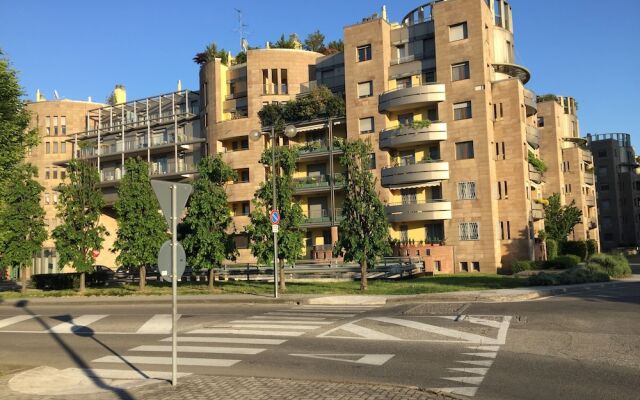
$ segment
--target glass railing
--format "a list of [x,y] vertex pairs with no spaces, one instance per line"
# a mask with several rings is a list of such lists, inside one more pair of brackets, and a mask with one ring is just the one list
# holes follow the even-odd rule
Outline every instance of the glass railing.
[[421,164],[426,164],[442,162],[444,161],[437,159],[432,159],[430,158],[417,161],[413,158],[401,158],[403,159],[398,159],[392,160],[391,164],[385,168],[401,167],[406,166]]
[[328,209],[321,209],[323,210],[315,211],[311,211],[306,215],[305,219],[305,223],[314,223],[331,222],[331,218]]
[[297,178],[293,179],[297,189],[305,188],[328,187],[329,183],[328,177],[325,175],[312,175],[314,176],[309,176]]
[[446,203],[450,200],[440,199],[419,199],[410,197],[398,202],[393,202],[387,203],[387,206],[397,206],[416,205],[433,204],[442,203]]

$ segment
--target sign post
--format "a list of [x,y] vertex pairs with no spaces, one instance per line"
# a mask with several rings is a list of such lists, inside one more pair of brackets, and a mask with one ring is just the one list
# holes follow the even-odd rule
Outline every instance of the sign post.
[[[178,220],[184,209],[187,201],[192,191],[192,186],[187,184],[175,183],[151,180],[151,184],[160,204],[164,216],[171,229],[172,236],[170,244],[171,256],[171,271],[170,278],[167,270],[166,243],[162,247],[158,256],[158,262],[159,268],[162,266],[161,276],[166,280],[171,280],[172,284],[172,386],[177,386],[177,290],[178,270],[180,269],[180,276],[185,267],[185,259],[184,250],[181,245],[177,241],[177,226]],[[180,266],[178,255],[180,251]]]
[[278,298],[278,245],[277,234],[279,230],[280,215],[278,210],[272,210],[269,217],[272,225],[272,229],[274,241],[274,264],[273,262],[274,270],[274,298]]

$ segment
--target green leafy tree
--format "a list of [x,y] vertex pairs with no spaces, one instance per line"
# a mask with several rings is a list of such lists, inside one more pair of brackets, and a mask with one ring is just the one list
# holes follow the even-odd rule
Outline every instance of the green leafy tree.
[[[293,201],[293,196],[295,185],[292,178],[298,157],[298,150],[293,148],[280,146],[276,152],[276,170],[281,169],[276,179],[277,191],[277,204],[281,219],[279,224],[280,228],[278,235],[278,247],[279,281],[280,289],[284,291],[286,287],[283,268],[285,261],[291,264],[296,262],[301,256],[304,235],[304,231],[300,228],[303,218],[302,209],[298,203]],[[250,215],[251,223],[246,228],[251,244],[251,252],[262,264],[269,265],[273,263],[273,235],[269,218],[269,213],[273,206],[273,190],[271,174],[275,171],[272,167],[272,147],[263,152],[260,162],[269,167],[269,175],[256,192],[253,202],[254,207]]]
[[217,58],[220,58],[222,64],[227,65],[229,64],[229,56],[227,51],[223,48],[218,51],[217,43],[213,42],[206,46],[204,51],[196,54],[193,58],[194,62],[200,65],[206,64],[208,62],[212,61]]
[[26,292],[26,270],[32,259],[33,255],[40,250],[43,241],[47,239],[44,221],[44,212],[40,204],[41,195],[43,188],[34,178],[36,174],[36,168],[30,165],[21,164],[13,167],[6,178],[6,184],[1,192],[4,204],[0,211],[1,229],[5,230],[0,243],[0,259],[3,265],[13,268],[19,268],[22,284],[22,292]]
[[545,227],[546,237],[562,242],[566,241],[568,236],[576,225],[581,222],[582,212],[579,208],[575,207],[575,200],[569,206],[561,206],[560,195],[556,193],[548,198],[548,205],[544,205],[545,217]]
[[280,38],[275,42],[271,44],[270,48],[291,49],[302,49],[302,44],[297,34],[292,32],[286,39],[283,33]]
[[80,275],[80,292],[85,291],[85,274],[93,270],[94,259],[91,253],[95,250],[101,250],[106,230],[99,222],[102,208],[104,204],[102,193],[98,185],[100,180],[98,171],[96,167],[83,160],[72,160],[67,167],[68,183],[62,183],[59,188],[60,194],[58,205],[58,217],[64,222],[54,229],[52,236],[55,241],[59,259],[61,265],[71,265]]
[[389,236],[389,226],[383,205],[375,189],[375,179],[370,170],[370,154],[372,150],[370,143],[359,140],[343,144],[344,153],[340,161],[346,172],[345,189],[345,196],[342,209],[343,219],[340,224],[340,233],[338,241],[334,247],[335,256],[342,254],[345,261],[355,261],[361,266],[361,290],[367,290],[367,273],[368,267],[374,265],[377,259],[391,252]]
[[320,86],[309,92],[309,94],[299,99],[290,101],[284,105],[280,104],[273,104],[265,105],[258,113],[262,126],[272,126],[277,130],[282,130],[287,123],[294,123],[300,121],[306,121],[319,118],[336,117],[340,117],[345,115],[345,102],[341,97],[334,94],[325,86]]
[[344,52],[344,44],[341,38],[337,40],[331,41],[327,44],[326,50],[325,48],[324,54],[328,55],[337,53]]
[[187,255],[188,264],[196,269],[204,269],[209,271],[209,289],[212,290],[215,278],[214,273],[214,268],[219,268],[225,259],[236,260],[237,252],[233,233],[229,233],[232,223],[232,218],[224,185],[235,178],[235,172],[220,158],[220,156],[203,158],[198,165],[198,177],[193,184],[194,190],[190,200],[186,217],[183,224],[183,242]]
[[168,239],[167,226],[164,218],[158,211],[160,207],[150,182],[148,163],[138,158],[130,158],[125,161],[125,173],[118,188],[118,198],[115,204],[118,225],[117,236],[112,250],[119,252],[116,260],[121,265],[138,268],[140,272],[139,289],[144,290],[146,282],[146,267],[156,265],[159,250],[164,241]]
[[325,37],[318,29],[316,31],[308,35],[304,42],[304,49],[310,51],[319,52],[321,53],[325,51],[325,47],[324,43]]

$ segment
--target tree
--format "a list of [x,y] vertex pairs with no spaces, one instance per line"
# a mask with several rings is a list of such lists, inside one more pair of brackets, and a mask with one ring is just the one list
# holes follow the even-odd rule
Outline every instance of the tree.
[[362,291],[367,290],[367,274],[368,266],[373,265],[378,258],[390,253],[389,234],[389,227],[383,204],[375,190],[375,179],[370,170],[370,154],[372,150],[370,143],[359,140],[343,144],[343,155],[340,161],[346,172],[344,201],[342,210],[344,218],[340,224],[339,238],[333,250],[336,256],[342,254],[345,261],[356,261],[361,267],[361,283],[360,287]]
[[223,48],[218,51],[217,44],[213,42],[206,46],[204,51],[196,54],[193,58],[194,62],[200,65],[206,64],[208,62],[212,61],[217,58],[221,58],[221,63],[228,66],[229,60],[229,56],[227,51]]
[[325,86],[320,86],[308,92],[309,94],[299,99],[289,101],[284,105],[277,103],[265,105],[258,113],[262,126],[273,126],[276,130],[280,131],[284,129],[286,123],[291,123],[311,120],[319,118],[340,117],[345,115],[345,102],[341,97],[334,94]]
[[[300,227],[303,220],[303,214],[302,209],[298,203],[293,201],[293,196],[295,185],[292,178],[298,157],[298,150],[293,148],[280,146],[276,152],[276,171],[281,168],[282,172],[276,177],[277,193],[277,204],[281,219],[278,237],[279,283],[282,291],[286,288],[283,269],[285,260],[290,263],[294,263],[300,258],[304,236],[304,232]],[[273,263],[273,236],[269,219],[269,213],[273,206],[273,190],[272,179],[269,175],[256,192],[253,202],[254,208],[250,215],[251,224],[245,228],[251,242],[251,252],[262,264],[269,265]],[[270,168],[270,176],[273,172],[272,163],[272,148],[263,152],[260,162]]]
[[0,246],[0,252],[2,264],[14,268],[19,268],[22,284],[22,293],[26,292],[26,270],[32,259],[33,255],[40,250],[43,241],[47,239],[44,220],[44,211],[40,204],[41,193],[44,189],[38,182],[33,179],[36,175],[36,168],[28,164],[22,164],[12,168],[6,179],[6,184],[1,192],[4,204],[0,211],[0,219],[4,232]]
[[286,39],[284,34],[282,34],[278,41],[277,41],[270,46],[271,48],[290,49],[301,49],[302,45],[298,36],[296,33],[292,33]]
[[343,39],[337,39],[339,40],[330,41],[327,46],[324,52],[326,55],[338,53],[344,51],[344,44],[342,40]]
[[575,199],[569,206],[562,206],[561,203],[559,194],[556,193],[548,198],[548,205],[544,204],[545,217],[544,219],[546,236],[559,242],[563,242],[566,241],[568,236],[575,226],[576,225],[581,222],[582,212],[579,208],[575,207]]
[[60,264],[64,266],[70,264],[80,275],[80,293],[85,291],[85,274],[92,271],[94,263],[93,250],[102,250],[102,244],[106,230],[99,222],[102,208],[104,204],[103,197],[98,185],[100,180],[98,171],[96,167],[83,160],[72,160],[67,167],[68,183],[62,183],[59,190],[58,217],[64,222],[54,229],[52,236],[55,241]]
[[325,51],[325,47],[324,43],[325,37],[318,29],[316,31],[308,35],[304,42],[304,49],[310,51],[319,52],[321,53]]
[[235,178],[235,172],[220,158],[220,156],[203,158],[198,165],[198,177],[194,183],[194,191],[190,200],[186,217],[183,224],[184,239],[182,241],[186,251],[188,264],[196,269],[204,269],[209,270],[209,289],[213,290],[214,274],[214,268],[220,267],[225,259],[236,260],[237,252],[233,233],[229,233],[232,222],[231,211],[229,207],[225,184]]
[[[10,67],[10,62],[5,57],[0,57],[0,183],[9,175],[13,167],[17,166],[24,158],[27,149],[38,144],[38,134],[36,129],[27,129],[30,121],[30,114],[25,105],[20,98],[24,93],[18,82],[16,71]],[[0,49],[0,56],[4,55]]]
[[139,290],[144,290],[146,282],[146,268],[156,264],[159,250],[164,241],[168,239],[168,228],[164,218],[158,211],[160,207],[150,183],[148,163],[138,158],[130,158],[125,161],[125,173],[118,188],[118,198],[115,204],[115,208],[117,215],[117,238],[114,243],[113,250],[119,252],[116,260],[120,265],[139,268]]

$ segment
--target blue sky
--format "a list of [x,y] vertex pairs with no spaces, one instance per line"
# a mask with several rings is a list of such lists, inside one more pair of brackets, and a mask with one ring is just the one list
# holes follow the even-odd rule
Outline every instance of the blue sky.
[[[297,32],[301,37],[319,28],[329,40],[341,37],[342,28],[380,10],[386,3],[390,20],[397,21],[422,2],[405,0],[325,0],[321,2],[237,0],[231,1],[200,0],[184,1],[112,1],[99,3],[74,0],[60,1],[0,0],[0,15],[4,16],[0,29],[0,46],[20,72],[21,83],[32,100],[37,87],[50,99],[55,88],[63,98],[105,100],[117,82],[126,84],[129,100],[175,90],[177,80],[181,79],[185,88],[197,89],[198,67],[192,61],[192,56],[211,41],[234,52],[239,50],[238,22],[234,8],[242,9],[250,44],[263,46],[266,40],[275,40],[283,33]],[[635,147],[640,150],[640,113],[637,106],[640,89],[640,3],[636,0],[609,0],[605,2],[590,0],[511,0],[514,12],[516,60],[532,72],[532,79],[528,86],[539,94],[550,93],[575,96],[578,101],[582,135],[588,132],[628,132],[633,134]]]

